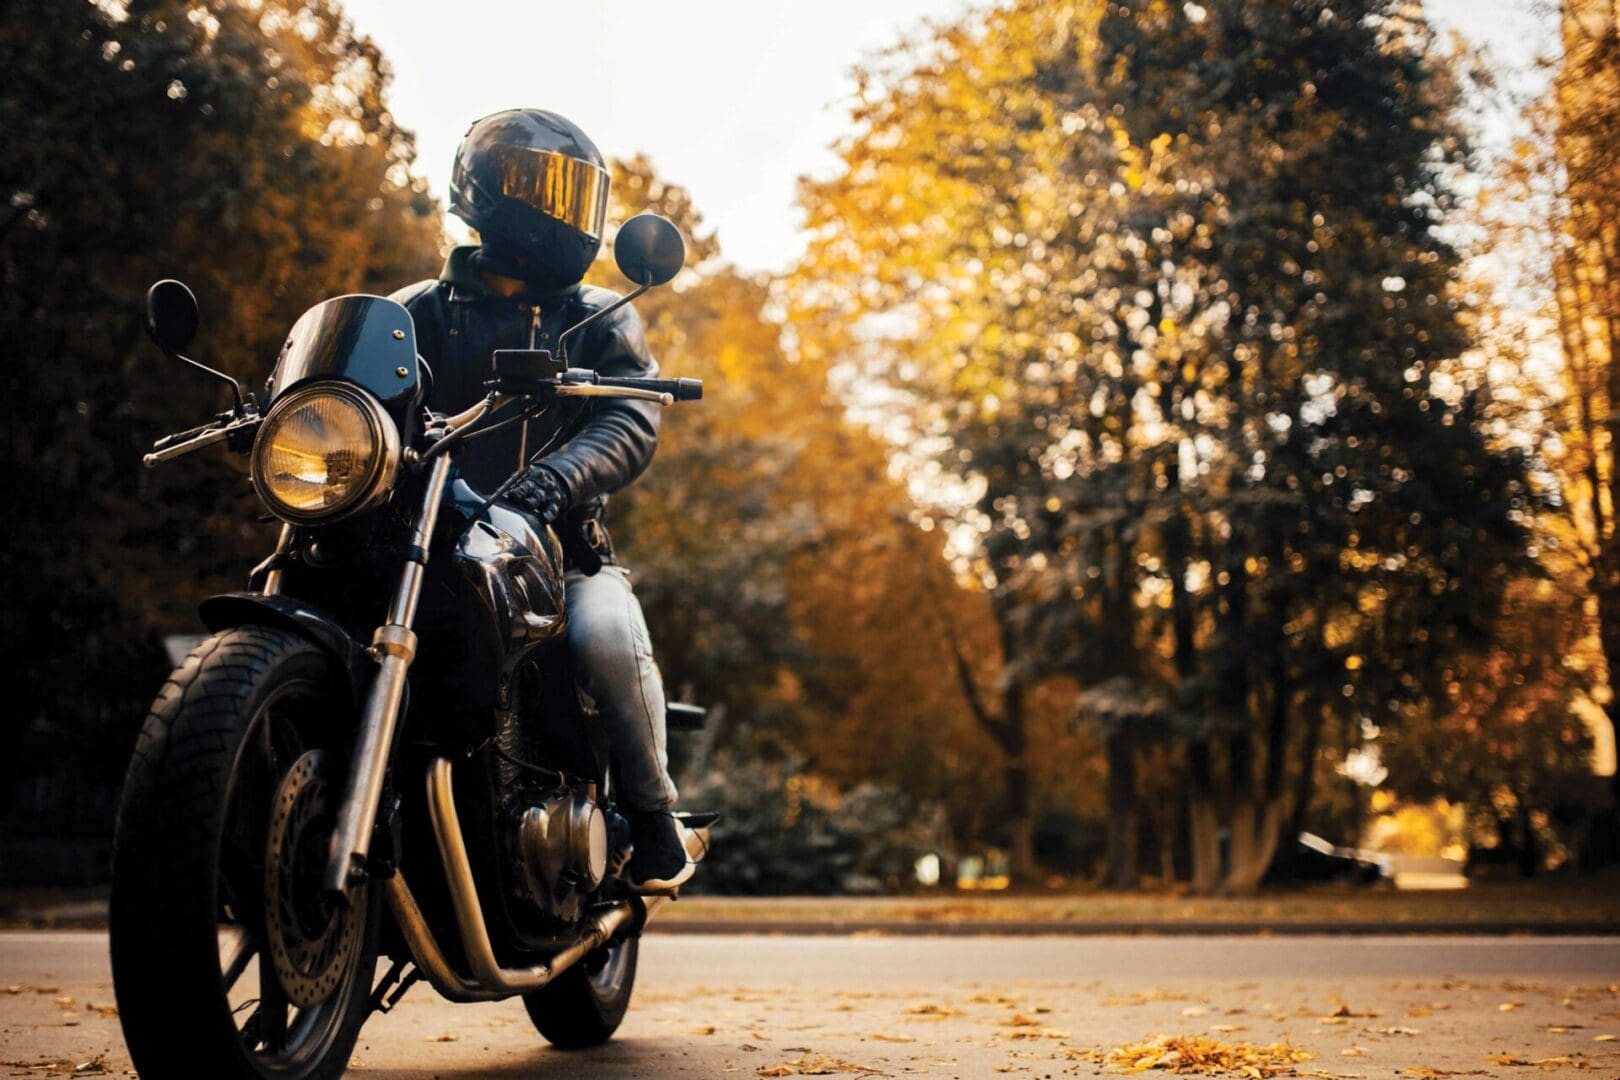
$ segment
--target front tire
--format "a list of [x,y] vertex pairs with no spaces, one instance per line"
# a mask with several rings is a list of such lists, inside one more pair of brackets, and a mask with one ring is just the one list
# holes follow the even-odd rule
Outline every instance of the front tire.
[[[132,1060],[142,1078],[219,1077],[289,1080],[334,1080],[342,1074],[366,1016],[376,963],[379,891],[363,887],[355,892],[353,910],[325,905],[307,881],[342,786],[340,762],[347,760],[352,711],[348,692],[333,660],[304,638],[285,630],[245,625],[207,638],[173,673],[146,718],[127,775],[116,829],[109,919],[112,968],[121,1021]],[[313,955],[328,965],[289,990],[276,968],[296,973],[298,960]],[[283,842],[303,853],[295,857],[270,850]]]
[[630,1004],[636,973],[640,939],[628,938],[616,941],[593,952],[545,986],[523,995],[526,1010],[539,1033],[559,1049],[579,1049],[599,1045],[609,1040],[620,1025]]

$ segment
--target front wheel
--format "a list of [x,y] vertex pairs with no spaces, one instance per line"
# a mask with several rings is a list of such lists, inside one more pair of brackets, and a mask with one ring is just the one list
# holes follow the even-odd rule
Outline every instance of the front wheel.
[[610,1039],[621,1023],[630,1003],[636,974],[639,939],[629,938],[616,941],[596,950],[543,987],[523,995],[524,1004],[533,1023],[542,1036],[559,1049],[577,1049],[598,1045]]
[[121,1022],[134,1065],[143,1078],[198,1076],[290,1080],[328,1080],[342,1075],[367,1012],[376,964],[377,891],[361,887],[347,906],[330,902],[321,891],[321,872],[343,789],[353,707],[333,660],[301,636],[279,629],[247,625],[205,639],[172,674],[147,717],[126,777],[115,837],[110,918],[111,961]]

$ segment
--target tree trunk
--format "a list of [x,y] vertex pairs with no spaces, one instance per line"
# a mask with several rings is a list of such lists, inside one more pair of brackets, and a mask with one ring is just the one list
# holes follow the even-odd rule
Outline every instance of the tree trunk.
[[[1033,821],[1027,765],[1027,736],[1022,685],[1016,680],[1009,680],[1003,689],[999,712],[993,711],[987,704],[976,680],[967,653],[947,616],[944,623],[958,681],[965,702],[979,727],[993,742],[1001,754],[1004,789],[1004,814],[1009,833],[1009,876],[1015,882],[1026,883],[1034,880]],[[992,603],[1001,641],[1004,665],[1012,654],[1014,642],[1007,611],[999,604]]]
[[1106,749],[1108,769],[1107,802],[1108,819],[1106,852],[1107,858],[1106,886],[1119,890],[1135,890],[1139,885],[1138,855],[1140,842],[1140,828],[1137,795],[1136,759],[1134,741],[1127,731],[1117,731],[1107,736]]
[[1213,770],[1209,746],[1205,740],[1197,739],[1188,743],[1188,825],[1191,862],[1191,887],[1196,894],[1205,895],[1213,893],[1219,883],[1222,870],[1219,837],[1219,815],[1214,790]]
[[1025,884],[1035,881],[1036,875],[1033,841],[1033,819],[1029,778],[1026,759],[1027,751],[1023,690],[1017,683],[1011,683],[1003,690],[1001,711],[996,736],[1004,755],[1003,777],[1007,825],[1010,834],[1009,855],[1009,876],[1014,882]]
[[1033,824],[1028,773],[1023,760],[1009,758],[1003,768],[1006,813],[1010,839],[1008,862],[1009,877],[1016,883],[1028,883],[1035,880],[1036,872],[1033,844]]
[[1252,783],[1252,744],[1248,737],[1233,741],[1233,789],[1238,794],[1230,827],[1230,853],[1228,869],[1220,891],[1230,895],[1249,895],[1257,890],[1275,856],[1285,811],[1284,799],[1289,721],[1291,715],[1292,687],[1283,632],[1284,620],[1280,612],[1272,625],[1269,648],[1270,704],[1266,735],[1265,781],[1257,793]]
[[1251,895],[1257,890],[1275,855],[1284,815],[1284,806],[1280,799],[1270,800],[1250,796],[1239,799],[1234,807],[1230,827],[1229,865],[1219,890],[1221,894],[1238,896]]
[[1521,800],[1517,811],[1518,855],[1519,872],[1524,878],[1534,877],[1539,867],[1539,848],[1529,810],[1527,804]]
[[1306,829],[1310,804],[1314,795],[1316,768],[1316,759],[1320,749],[1322,727],[1326,722],[1320,705],[1310,705],[1311,721],[1306,729],[1300,771],[1296,774],[1293,803],[1283,838],[1290,842]]

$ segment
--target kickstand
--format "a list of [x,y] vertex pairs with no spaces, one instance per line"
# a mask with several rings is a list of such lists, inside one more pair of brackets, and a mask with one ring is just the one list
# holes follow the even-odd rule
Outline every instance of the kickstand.
[[[386,1014],[392,1010],[420,977],[420,971],[412,962],[404,960],[395,960],[389,970],[372,995],[369,1011]],[[402,979],[401,974],[408,963],[411,969]]]

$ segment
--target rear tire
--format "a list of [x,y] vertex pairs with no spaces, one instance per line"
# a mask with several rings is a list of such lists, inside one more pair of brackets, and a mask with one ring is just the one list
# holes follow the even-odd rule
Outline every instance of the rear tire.
[[[334,1080],[343,1073],[368,1010],[376,962],[379,890],[364,887],[355,893],[358,915],[311,904],[307,885],[298,885],[299,913],[319,941],[323,924],[339,942],[326,978],[336,989],[304,1009],[293,1006],[271,960],[266,901],[268,840],[278,797],[295,761],[318,749],[335,764],[347,760],[353,710],[347,689],[332,659],[301,636],[279,629],[245,625],[208,637],[172,674],[145,721],[128,771],[116,829],[109,919],[112,968],[121,1022],[134,1065],[142,1078],[217,1077],[290,1080]],[[300,850],[316,847],[325,812],[310,811]],[[291,910],[296,899],[287,891],[280,906]]]
[[563,1049],[580,1049],[603,1044],[613,1036],[623,1019],[630,1003],[637,969],[639,938],[626,938],[594,951],[546,986],[523,995],[524,1006],[539,1033],[554,1046]]

